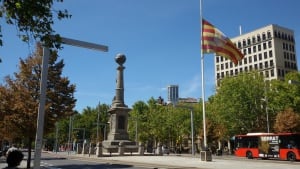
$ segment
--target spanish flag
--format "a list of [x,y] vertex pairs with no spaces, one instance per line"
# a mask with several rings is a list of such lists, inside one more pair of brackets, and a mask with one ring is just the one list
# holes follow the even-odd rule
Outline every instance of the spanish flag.
[[238,61],[244,58],[244,56],[239,50],[231,41],[229,38],[224,35],[221,31],[216,28],[206,20],[202,19],[202,52],[205,53],[216,53],[216,55],[222,56],[231,60],[236,66],[238,63]]

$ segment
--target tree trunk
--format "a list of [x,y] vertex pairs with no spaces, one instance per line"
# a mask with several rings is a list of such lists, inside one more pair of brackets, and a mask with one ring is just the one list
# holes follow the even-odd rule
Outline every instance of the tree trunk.
[[28,145],[28,152],[27,165],[27,169],[30,169],[31,161],[31,157],[32,143],[33,139],[30,137],[29,136]]

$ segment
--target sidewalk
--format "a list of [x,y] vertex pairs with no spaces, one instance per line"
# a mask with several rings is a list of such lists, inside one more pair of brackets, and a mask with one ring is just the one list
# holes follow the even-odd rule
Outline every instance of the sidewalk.
[[[165,169],[169,168],[176,169],[197,169],[195,168],[204,169],[254,169],[252,168],[259,169],[299,169],[300,162],[285,162],[274,160],[268,160],[254,159],[250,160],[243,158],[237,158],[233,156],[213,156],[213,160],[209,162],[201,161],[200,155],[198,154],[194,156],[188,155],[176,155],[174,154],[161,156],[147,155],[144,156],[132,155],[119,156],[115,155],[111,156],[97,157],[94,155],[89,156],[89,155],[76,154],[72,154],[68,155],[68,153],[64,152],[55,153],[51,152],[47,152],[55,156],[66,157],[75,160],[90,160],[101,163],[105,162],[115,164],[130,164],[139,167],[143,166],[148,168],[152,168],[157,167],[160,169]],[[24,159],[19,167],[20,168],[26,168],[26,162]],[[6,163],[1,160],[0,169],[6,167]]]
[[194,156],[187,154],[178,155],[174,154],[160,156],[150,155],[138,156],[140,155],[130,155],[120,156],[116,155],[100,157],[97,157],[94,155],[89,156],[88,154],[84,155],[80,154],[75,155],[75,154],[68,155],[63,153],[58,153],[64,156],[68,156],[72,158],[83,158],[92,159],[96,161],[102,162],[106,162],[124,164],[131,164],[135,166],[160,166],[159,169],[167,169],[165,168],[180,169],[196,168],[203,169],[254,169],[252,168],[259,169],[299,169],[300,162],[291,162],[275,160],[268,160],[254,159],[250,160],[245,158],[238,158],[234,156],[230,155],[218,156],[213,156],[212,161],[201,161],[200,155],[198,154]]

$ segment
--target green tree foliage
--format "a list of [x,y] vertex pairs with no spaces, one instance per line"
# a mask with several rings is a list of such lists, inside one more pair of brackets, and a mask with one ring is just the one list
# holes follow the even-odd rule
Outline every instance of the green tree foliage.
[[294,112],[291,108],[289,108],[285,110],[281,112],[280,112],[277,114],[275,123],[274,128],[276,132],[300,132],[300,116],[299,114]]
[[199,107],[197,107],[198,103],[195,106],[183,104],[177,105],[178,107],[162,104],[153,98],[150,98],[147,103],[140,101],[137,102],[133,105],[133,109],[130,113],[129,124],[129,134],[131,139],[135,141],[136,133],[136,128],[137,126],[138,141],[145,143],[151,148],[156,147],[159,142],[168,146],[180,146],[183,142],[183,137],[191,139],[191,112],[190,108],[192,108],[194,113],[194,132],[195,139],[199,131],[202,126],[202,115],[200,115]]
[[262,108],[265,96],[265,84],[263,78],[263,76],[256,72],[246,73],[237,75],[239,76],[225,78],[222,80],[220,88],[217,91],[216,95],[211,99],[212,103],[211,102],[210,110],[214,117],[213,121],[217,124],[217,128],[221,129],[225,128],[225,130],[219,130],[218,133],[220,132],[220,136],[225,137],[230,137],[236,134],[248,132],[262,132],[266,131],[266,116],[264,111]]
[[[11,25],[15,25],[18,31],[19,37],[24,41],[28,42],[31,37],[41,42],[50,47],[60,47],[60,41],[59,34],[55,34],[55,38],[52,38],[48,35],[54,35],[55,33],[52,26],[54,23],[54,19],[56,18],[60,20],[66,18],[71,18],[67,10],[59,10],[53,9],[54,2],[63,2],[63,0],[0,0],[0,18],[5,18],[6,24]],[[4,45],[3,44],[2,39],[1,28],[0,31],[0,46]]]
[[[108,124],[108,120],[109,116],[108,115],[109,105],[105,104],[98,104],[95,108],[89,107],[89,106],[84,109],[83,109],[82,113],[76,115],[72,117],[72,122],[73,120],[72,127],[73,128],[72,135],[72,140],[77,140],[75,141],[80,142],[84,141],[81,139],[85,138],[86,140],[87,141],[95,143],[104,140],[104,132],[106,132],[105,135],[107,135],[109,127],[107,126]],[[100,138],[97,138],[97,129],[98,115],[99,115],[98,136]],[[85,134],[85,136],[82,135]]]
[[[274,112],[280,112],[285,110],[286,109],[291,108],[300,114],[300,74],[299,72],[291,72],[287,74],[286,74],[285,78],[283,81],[279,80],[273,81],[271,82],[270,89],[268,93],[268,99],[269,103],[268,105],[270,109]],[[291,79],[291,85],[289,82]]]
[[[35,137],[36,131],[39,100],[40,90],[40,85],[42,54],[42,47],[38,44],[35,53],[24,60],[21,58],[19,67],[20,71],[14,74],[14,78],[6,77],[6,85],[1,87],[1,96],[6,96],[0,98],[2,104],[1,111],[4,115],[0,124],[0,130],[4,130],[5,126],[10,130],[6,133],[8,138],[15,139],[22,137],[27,138],[28,141],[29,153],[31,148],[31,144]],[[70,84],[70,82],[67,77],[62,77],[62,72],[64,65],[63,60],[57,61],[57,53],[52,51],[49,62],[49,69],[47,85],[47,90],[45,110],[45,125],[44,129],[45,133],[53,130],[55,122],[59,119],[70,116],[73,112],[73,110],[76,101],[73,95],[75,91],[75,85]],[[7,97],[11,97],[10,99],[6,100]]]

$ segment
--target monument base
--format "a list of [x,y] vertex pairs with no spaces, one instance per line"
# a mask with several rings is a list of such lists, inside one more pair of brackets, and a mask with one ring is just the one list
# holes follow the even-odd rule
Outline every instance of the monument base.
[[102,146],[104,154],[105,153],[120,153],[120,148],[123,152],[127,153],[138,152],[138,146],[135,142],[127,140],[106,140],[102,142]]

